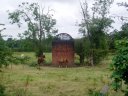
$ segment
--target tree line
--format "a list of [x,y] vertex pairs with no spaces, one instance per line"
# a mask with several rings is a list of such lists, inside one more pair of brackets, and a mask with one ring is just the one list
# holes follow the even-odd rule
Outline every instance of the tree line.
[[[82,19],[80,25],[79,23],[79,28],[78,32],[82,34],[82,38],[76,39],[75,40],[75,51],[79,56],[80,64],[84,64],[85,62],[89,65],[93,66],[99,63],[110,51],[114,52],[115,48],[115,41],[127,37],[128,23],[124,23],[121,28],[121,31],[116,30],[112,31],[114,32],[108,33],[108,30],[112,28],[112,23],[115,21],[110,17],[109,12],[110,8],[114,1],[112,0],[95,0],[91,8],[85,0],[85,2],[80,2],[81,11]],[[27,30],[23,30],[25,31],[23,33],[18,35],[20,39],[17,40],[12,38],[9,38],[6,40],[1,39],[5,44],[8,48],[10,48],[14,51],[24,51],[29,52],[34,51],[37,55],[38,57],[43,55],[44,52],[51,52],[52,45],[52,41],[54,37],[58,32],[58,28],[55,28],[56,23],[56,19],[53,18],[53,16],[52,11],[54,10],[48,8],[45,12],[45,8],[39,7],[41,6],[37,3],[32,3],[24,2],[19,5],[17,9],[12,12],[8,11],[8,18],[11,24],[17,24],[20,28],[25,22],[27,26]],[[118,5],[121,6],[121,4]]]

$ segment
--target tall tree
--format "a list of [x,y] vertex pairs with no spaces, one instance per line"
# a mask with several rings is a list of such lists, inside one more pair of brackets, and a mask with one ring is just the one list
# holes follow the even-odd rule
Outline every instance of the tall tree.
[[12,24],[17,23],[17,24],[19,27],[23,24],[26,23],[28,28],[29,29],[25,30],[24,35],[27,37],[31,38],[33,40],[34,44],[37,48],[36,51],[37,49],[37,54],[38,56],[42,55],[44,50],[43,49],[44,45],[43,42],[46,38],[48,36],[54,34],[52,33],[57,33],[57,29],[54,28],[55,24],[56,24],[56,20],[54,18],[53,20],[53,15],[49,13],[51,12],[49,11],[53,11],[51,10],[49,8],[47,13],[43,12],[45,11],[44,8],[41,8],[38,3],[34,3],[30,4],[27,2],[23,2],[22,4],[18,6],[18,9],[13,12],[9,12],[9,19],[10,19]]
[[[101,54],[106,52],[104,52],[107,48],[106,32],[109,30],[107,30],[110,26],[112,22],[112,21],[108,16],[110,5],[111,5],[113,1],[111,0],[93,0],[95,1],[92,8],[91,7],[92,11],[92,15],[91,12],[89,14],[89,10],[88,3],[85,1],[82,5],[81,3],[82,17],[83,17],[82,22],[81,22],[79,31],[83,34],[84,37],[88,37],[89,45],[88,43],[89,48],[87,56],[89,57],[88,61],[92,66],[99,61],[101,57],[104,57],[98,54]],[[106,54],[102,54],[104,55]]]
[[116,30],[112,31],[114,32],[109,33],[109,37],[108,35],[109,41],[108,39],[109,45],[109,49],[112,50],[114,49],[115,51],[115,43],[117,40],[121,40],[128,37],[128,23],[124,23],[121,27],[121,30],[120,31]]

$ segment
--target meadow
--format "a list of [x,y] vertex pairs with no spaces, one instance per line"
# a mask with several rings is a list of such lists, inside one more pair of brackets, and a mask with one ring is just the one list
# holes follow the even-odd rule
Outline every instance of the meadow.
[[[109,69],[109,64],[111,63],[112,55],[110,55],[103,60],[99,65],[92,67],[88,66],[78,67],[66,68],[62,68],[47,66],[42,66],[40,70],[35,67],[30,67],[28,64],[35,62],[36,62],[36,58],[34,53],[30,52],[30,53],[23,52],[25,53],[22,53],[18,52],[14,54],[18,55],[25,54],[25,55],[30,57],[30,59],[27,64],[23,66],[24,65],[18,64],[20,65],[11,65],[6,68],[2,69],[2,72],[0,72],[0,82],[5,85],[6,89],[6,94],[7,92],[8,96],[92,96],[88,94],[93,91],[100,91],[104,85],[109,85],[108,96],[123,96],[123,94],[119,91],[117,92],[113,91],[110,85],[111,85],[111,81],[110,77],[111,73]],[[52,60],[51,55],[50,53],[46,53],[46,62],[48,65],[51,61]],[[77,59],[76,62],[78,61]]]

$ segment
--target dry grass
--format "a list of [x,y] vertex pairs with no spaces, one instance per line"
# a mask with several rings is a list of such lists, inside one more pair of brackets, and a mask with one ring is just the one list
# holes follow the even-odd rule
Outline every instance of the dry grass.
[[[6,87],[6,91],[8,94],[8,96],[88,96],[88,91],[89,89],[96,90],[101,90],[101,89],[105,84],[110,85],[111,82],[110,77],[109,79],[111,73],[110,72],[108,68],[108,66],[106,66],[108,57],[107,59],[104,60],[104,62],[106,62],[105,66],[101,65],[94,67],[85,67],[69,68],[65,68],[47,67],[41,67],[41,70],[35,69],[37,68],[27,66],[26,64],[24,68],[23,69],[22,65],[13,65],[12,68],[3,69],[3,72],[0,73],[0,82],[2,82]],[[121,96],[123,95],[119,92],[114,92],[110,87],[109,92],[109,96]],[[33,53],[24,53],[27,55],[32,56]],[[50,57],[50,53],[49,55],[46,57]]]

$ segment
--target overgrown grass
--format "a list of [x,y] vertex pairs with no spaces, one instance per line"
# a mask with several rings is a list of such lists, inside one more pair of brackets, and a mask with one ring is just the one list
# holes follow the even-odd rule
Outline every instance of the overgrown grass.
[[[27,63],[29,64],[35,62],[33,63],[37,62],[37,58],[34,52],[15,52],[15,56],[21,56],[21,54],[23,54],[28,57],[30,57],[30,59]],[[45,63],[48,64],[52,62],[52,54],[50,53],[46,53],[44,54],[45,56]]]
[[[110,85],[111,81],[110,76],[111,72],[109,71],[108,66],[107,64],[111,62],[111,56],[110,56],[103,60],[105,61],[101,62],[106,64],[102,64],[95,67],[81,67],[67,68],[47,67],[41,67],[41,71],[36,68],[25,65],[23,69],[22,65],[13,65],[12,70],[11,68],[5,69],[2,70],[4,71],[0,73],[0,82],[1,82],[5,85],[6,89],[6,93],[8,93],[8,96],[89,96],[88,94],[89,90],[93,90],[100,91],[104,85]],[[120,93],[122,92],[114,92],[110,87],[109,92],[109,96],[124,96]],[[35,60],[34,53],[23,53],[26,55],[32,58],[28,63],[32,62],[31,60]],[[46,54],[46,61],[47,59],[50,63],[51,58],[51,54],[49,53],[50,54]],[[16,53],[17,55],[22,53]]]

